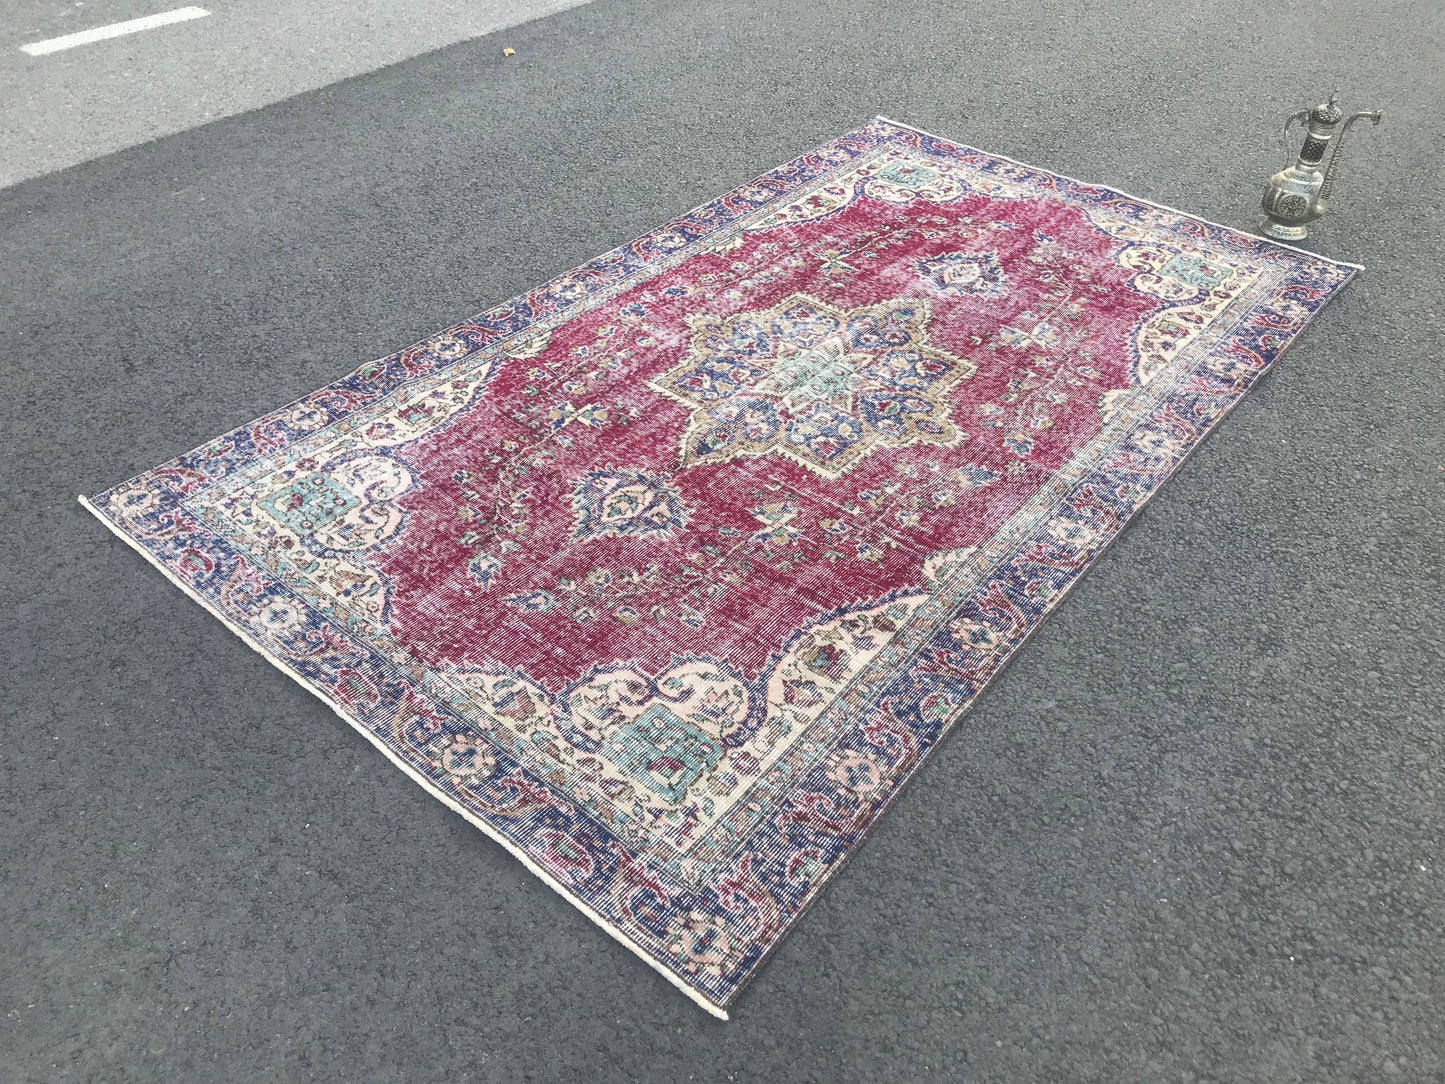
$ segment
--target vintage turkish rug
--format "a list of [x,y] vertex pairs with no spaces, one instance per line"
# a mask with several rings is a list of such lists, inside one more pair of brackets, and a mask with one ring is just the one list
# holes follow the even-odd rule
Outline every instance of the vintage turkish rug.
[[973,699],[1135,513],[1354,272],[1355,268],[878,119],[512,301],[381,360],[87,502],[105,522],[275,664],[322,698],[423,786],[508,848],[557,891],[718,1016]]

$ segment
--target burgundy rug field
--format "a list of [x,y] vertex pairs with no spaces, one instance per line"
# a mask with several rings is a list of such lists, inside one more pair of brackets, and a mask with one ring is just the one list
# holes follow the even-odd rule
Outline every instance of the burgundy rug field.
[[711,1012],[724,1010],[977,694],[1127,522],[1357,269],[1095,186],[1081,183],[878,119],[510,302],[388,357],[86,502],[108,525],[272,662],[319,696],[423,786],[497,840],[558,891]]

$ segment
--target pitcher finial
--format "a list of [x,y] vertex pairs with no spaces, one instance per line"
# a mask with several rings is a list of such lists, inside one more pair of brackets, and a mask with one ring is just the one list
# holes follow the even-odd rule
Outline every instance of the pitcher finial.
[[1339,95],[1338,90],[1332,92],[1327,102],[1317,105],[1311,113],[1310,118],[1311,123],[1332,126],[1340,121],[1343,116],[1343,112],[1337,103]]

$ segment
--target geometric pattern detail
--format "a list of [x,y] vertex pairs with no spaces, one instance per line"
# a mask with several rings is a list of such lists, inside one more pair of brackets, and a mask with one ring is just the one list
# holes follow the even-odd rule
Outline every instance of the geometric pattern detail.
[[664,481],[640,469],[605,469],[589,470],[578,482],[573,491],[573,509],[577,517],[573,538],[580,539],[605,535],[628,536],[656,535],[665,536],[687,524],[688,516],[680,495]]
[[1006,277],[994,253],[949,252],[919,261],[916,266],[921,276],[938,290],[987,298],[996,298],[1005,295],[1007,282]]

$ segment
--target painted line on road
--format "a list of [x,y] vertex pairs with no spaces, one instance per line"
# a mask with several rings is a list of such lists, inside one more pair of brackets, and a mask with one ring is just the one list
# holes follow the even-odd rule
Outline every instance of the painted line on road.
[[122,36],[158,27],[205,17],[211,14],[208,10],[192,5],[152,15],[95,28],[20,46],[20,50],[32,56],[40,56],[111,38]]

